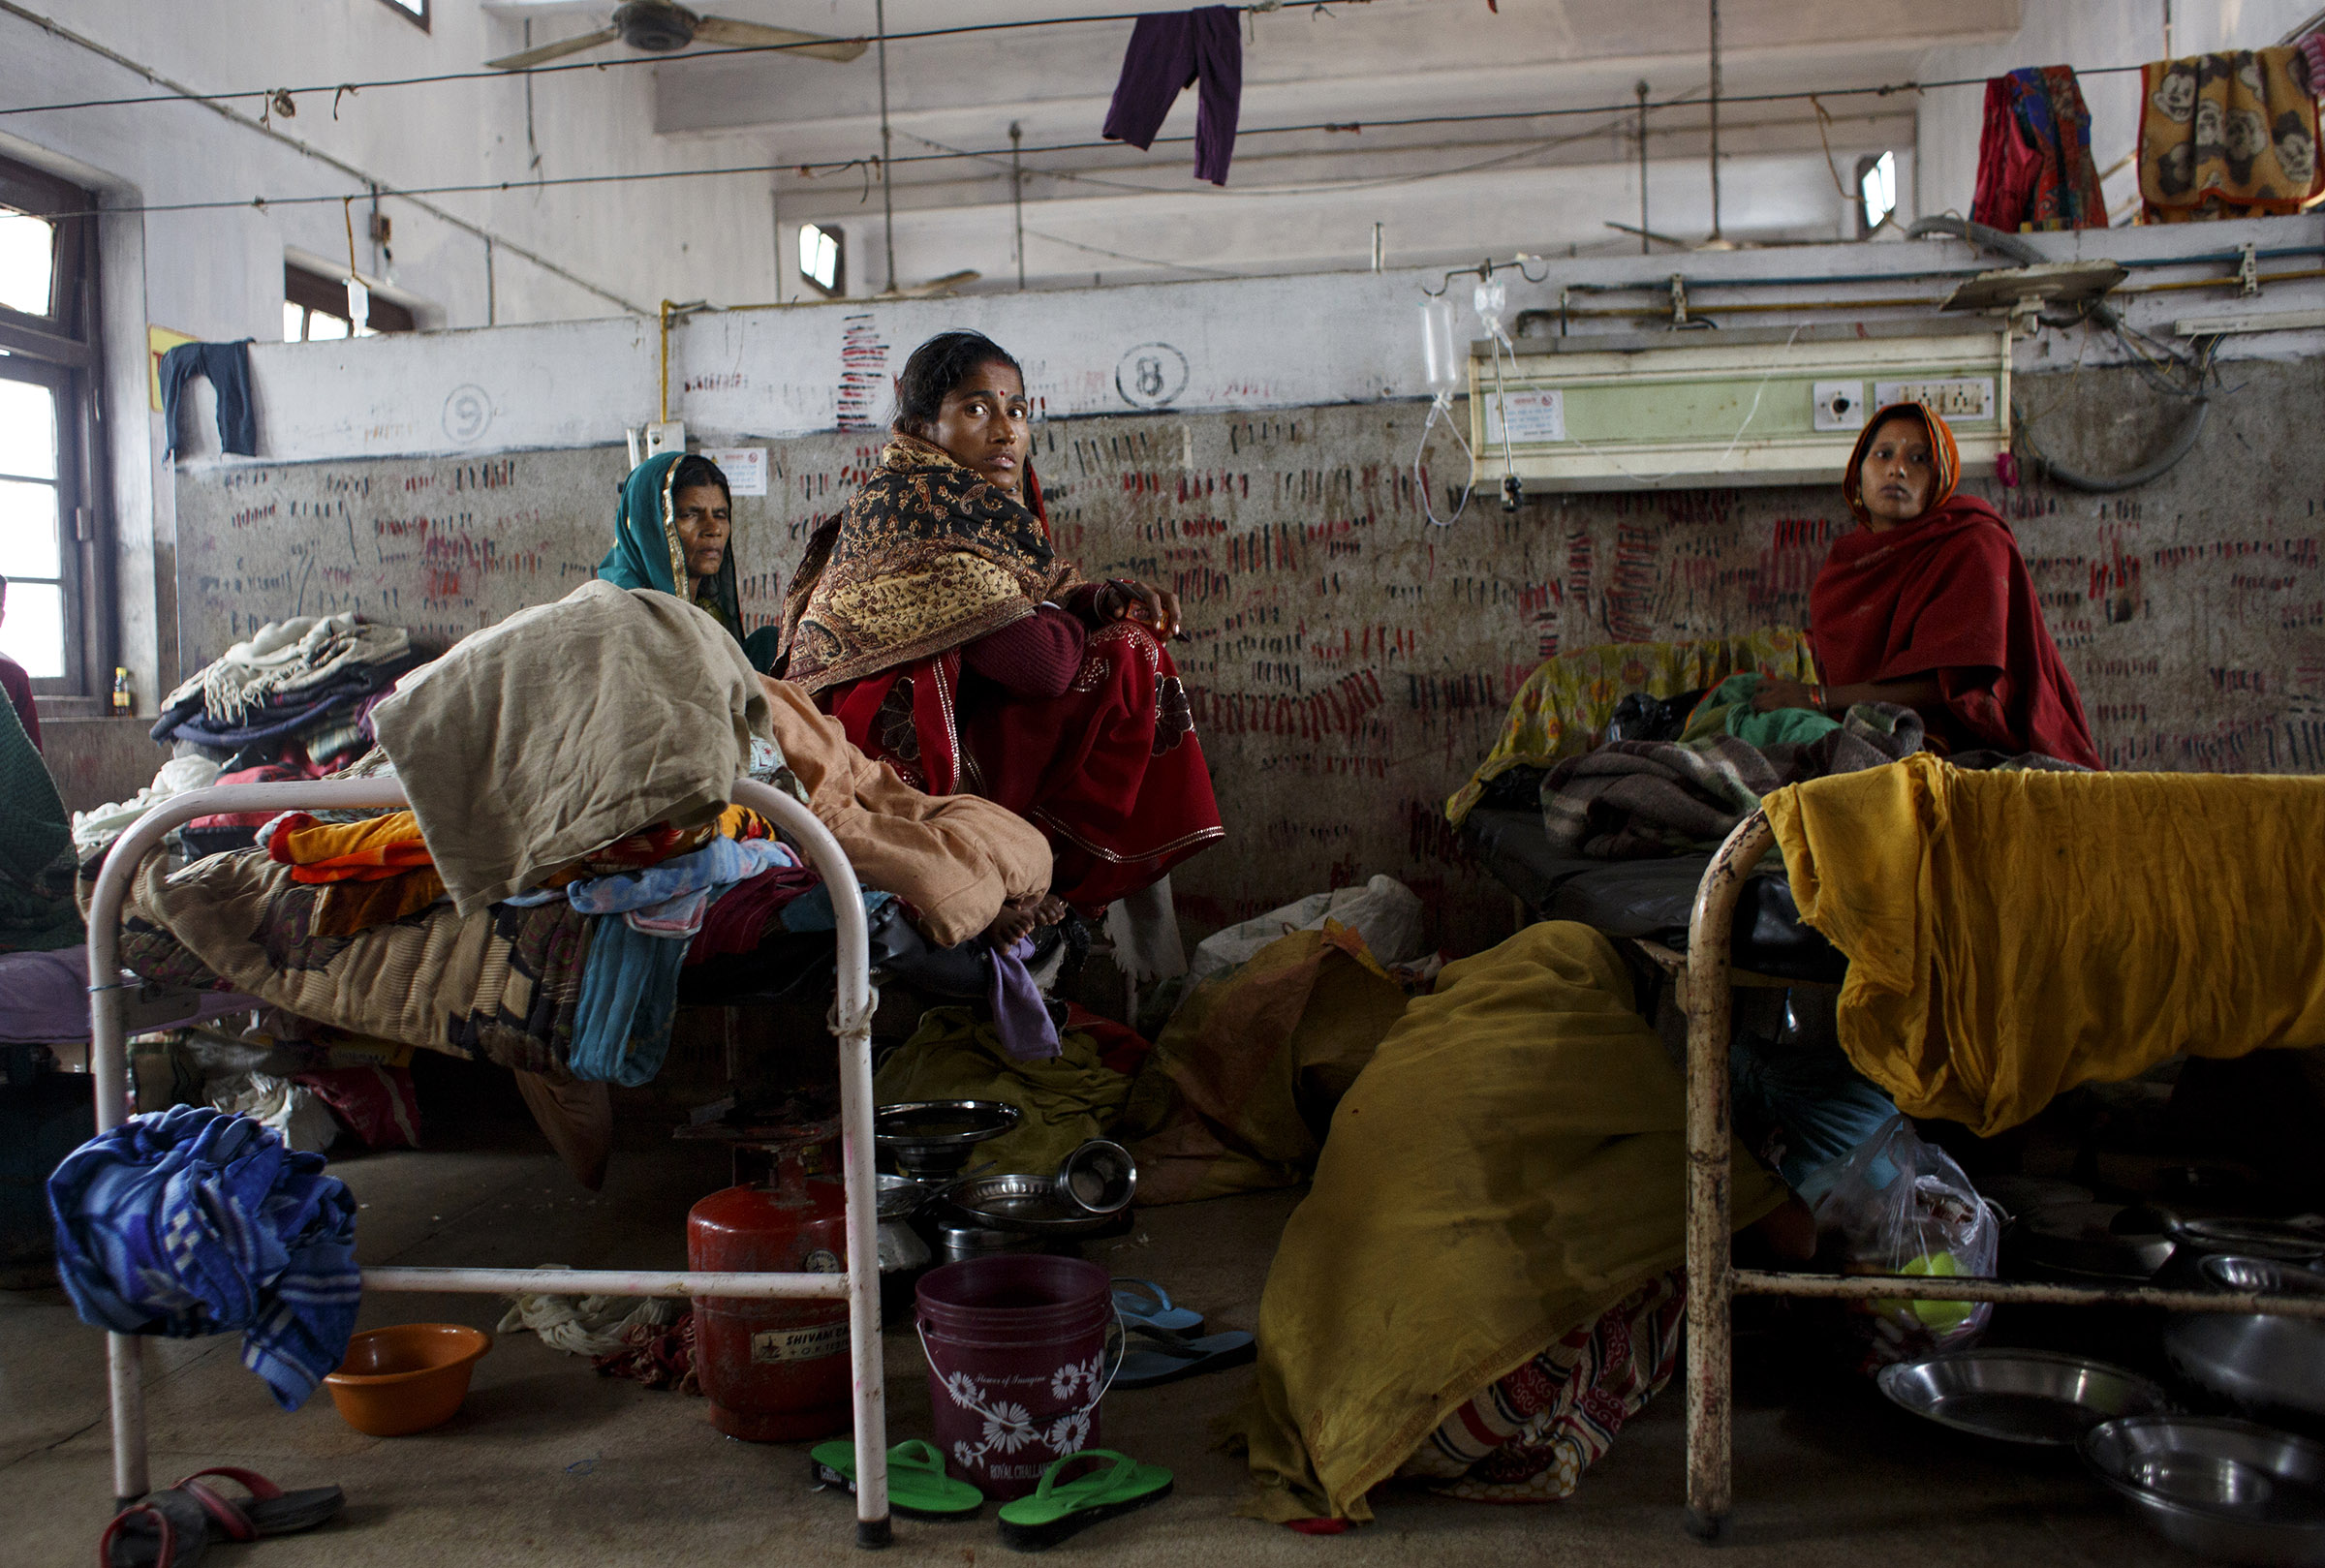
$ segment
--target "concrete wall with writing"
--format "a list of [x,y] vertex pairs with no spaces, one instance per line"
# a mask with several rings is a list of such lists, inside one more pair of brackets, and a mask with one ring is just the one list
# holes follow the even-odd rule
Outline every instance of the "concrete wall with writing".
[[[1180,874],[1181,908],[1198,928],[1244,916],[1294,896],[1387,871],[1431,898],[1447,942],[1473,947],[1504,929],[1508,905],[1452,842],[1440,808],[1492,744],[1512,691],[1543,656],[1597,642],[1702,636],[1805,618],[1807,585],[1846,516],[1833,488],[1769,488],[1537,498],[1510,515],[1484,494],[1448,529],[1425,522],[1410,466],[1427,405],[1406,402],[1255,413],[1129,415],[1043,423],[1036,450],[1061,549],[1091,572],[1132,573],[1181,593],[1192,636],[1178,651],[1231,837]],[[2240,364],[2195,453],[2157,483],[2107,501],[2033,484],[2004,493],[1985,475],[1969,483],[2010,515],[2110,764],[2131,768],[2325,771],[2325,565],[2319,559],[2325,454],[2283,411],[2314,404],[2314,364]],[[180,477],[181,608],[188,669],[258,624],[291,615],[356,607],[446,640],[570,590],[608,547],[621,448],[595,446],[466,458],[392,458],[202,470]],[[771,443],[770,494],[738,500],[738,559],[749,618],[770,620],[810,527],[841,504],[877,454],[877,435],[844,430]],[[2176,415],[2120,369],[2029,382],[2050,442],[2094,469],[2129,465]],[[1441,516],[1451,446],[1433,444]]]

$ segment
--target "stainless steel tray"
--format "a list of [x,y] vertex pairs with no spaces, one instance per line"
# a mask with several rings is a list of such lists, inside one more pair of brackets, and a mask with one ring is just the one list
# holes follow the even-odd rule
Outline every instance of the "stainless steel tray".
[[2072,1447],[2093,1427],[2117,1418],[2161,1413],[2170,1407],[2160,1388],[2131,1371],[2085,1358],[2032,1350],[1976,1349],[1884,1368],[1876,1378],[1881,1392],[1900,1407],[1943,1426],[1991,1440],[2028,1446]]
[[1121,1214],[1092,1214],[1068,1205],[1058,1196],[1052,1178],[1013,1174],[973,1177],[955,1183],[944,1189],[940,1200],[947,1214],[970,1226],[1054,1237],[1091,1234],[1118,1224]]

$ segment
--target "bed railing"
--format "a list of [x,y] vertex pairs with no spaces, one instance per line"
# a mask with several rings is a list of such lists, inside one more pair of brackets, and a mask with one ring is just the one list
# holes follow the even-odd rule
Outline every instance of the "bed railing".
[[[1729,1061],[1733,975],[1731,945],[1735,910],[1743,889],[1775,838],[1763,813],[1755,811],[1732,831],[1703,875],[1692,910],[1681,999],[1688,1019],[1687,1303],[1687,1525],[1705,1542],[1719,1539],[1732,1507],[1732,1298],[1740,1294],[1837,1299],[1927,1298],[1937,1293],[1929,1276],[1825,1275],[1734,1269],[1731,1257],[1731,1092]],[[2182,1310],[2325,1317],[2325,1298],[2163,1289],[2142,1286],[2091,1286],[1947,1277],[1941,1294],[1948,1300],[2079,1306],[2133,1306]]]
[[[866,923],[857,882],[845,850],[802,804],[768,785],[746,778],[735,781],[731,800],[770,818],[791,838],[832,889],[837,927],[837,997],[830,1023],[838,1038],[848,1256],[844,1274],[365,1267],[361,1272],[365,1291],[509,1294],[525,1291],[626,1296],[844,1299],[849,1303],[857,1488],[857,1545],[880,1548],[890,1541],[873,1142],[870,1029],[876,999],[870,983]],[[407,797],[394,778],[217,785],[171,797],[147,812],[110,847],[90,903],[88,944],[97,1126],[101,1132],[121,1124],[128,1113],[124,999],[118,958],[120,908],[133,875],[166,833],[187,821],[212,814],[405,806]],[[114,1492],[124,1506],[150,1491],[140,1336],[108,1335]]]

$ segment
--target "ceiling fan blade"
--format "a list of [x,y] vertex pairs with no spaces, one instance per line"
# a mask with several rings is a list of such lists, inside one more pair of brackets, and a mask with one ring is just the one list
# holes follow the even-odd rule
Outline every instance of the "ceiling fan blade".
[[907,298],[927,298],[948,293],[959,288],[980,280],[982,273],[974,269],[965,269],[895,291],[896,296]]
[[842,62],[852,60],[865,52],[868,43],[861,38],[842,39],[723,17],[702,16],[695,30],[696,41],[739,46],[798,45],[785,52]]
[[620,36],[618,29],[607,27],[596,32],[537,46],[518,53],[485,62],[487,69],[514,71],[538,66],[570,54],[577,53],[618,40]]

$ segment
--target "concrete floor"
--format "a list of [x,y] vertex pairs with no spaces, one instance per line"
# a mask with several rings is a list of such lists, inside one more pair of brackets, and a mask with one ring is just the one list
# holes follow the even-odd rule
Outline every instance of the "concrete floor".
[[[1177,1494],[1157,1507],[1093,1528],[1056,1551],[1059,1558],[1139,1564],[1277,1563],[1435,1564],[1552,1560],[1571,1565],[1727,1562],[1800,1568],[1908,1559],[1955,1564],[2185,1564],[2071,1465],[1982,1450],[1892,1411],[1865,1386],[1794,1377],[1766,1365],[1750,1374],[1737,1425],[1739,1512],[1716,1559],[1681,1532],[1683,1409],[1674,1390],[1648,1410],[1564,1505],[1497,1508],[1397,1491],[1381,1499],[1376,1527],[1312,1538],[1234,1517],[1242,1465],[1210,1450],[1210,1429],[1249,1385],[1248,1368],[1108,1398],[1105,1442],[1178,1472]],[[325,1393],[285,1416],[236,1359],[236,1340],[149,1341],[147,1397],[157,1483],[216,1462],[252,1466],[290,1486],[341,1483],[350,1500],[340,1521],[312,1534],[212,1550],[218,1563],[363,1565],[856,1563],[848,1500],[809,1490],[801,1448],[736,1443],[713,1432],[701,1401],[602,1378],[526,1335],[511,1335],[480,1363],[465,1409],[445,1429],[402,1439],[369,1439],[342,1424]],[[350,1158],[335,1166],[361,1200],[361,1257],[370,1264],[681,1264],[686,1207],[725,1180],[722,1152],[668,1144],[618,1154],[604,1194],[575,1188],[528,1125],[487,1136],[458,1128],[464,1148]],[[83,1563],[110,1509],[102,1343],[54,1290],[0,1293],[0,1561],[26,1567]],[[1117,1273],[1157,1276],[1224,1327],[1251,1327],[1276,1237],[1295,1199],[1287,1193],[1149,1211],[1132,1235],[1092,1252]],[[900,1520],[889,1562],[959,1565],[1007,1560],[988,1509],[980,1522],[945,1525]],[[926,1434],[924,1367],[909,1328],[888,1332],[891,1436]],[[481,1298],[372,1296],[362,1325],[437,1319],[492,1328],[501,1304]]]

